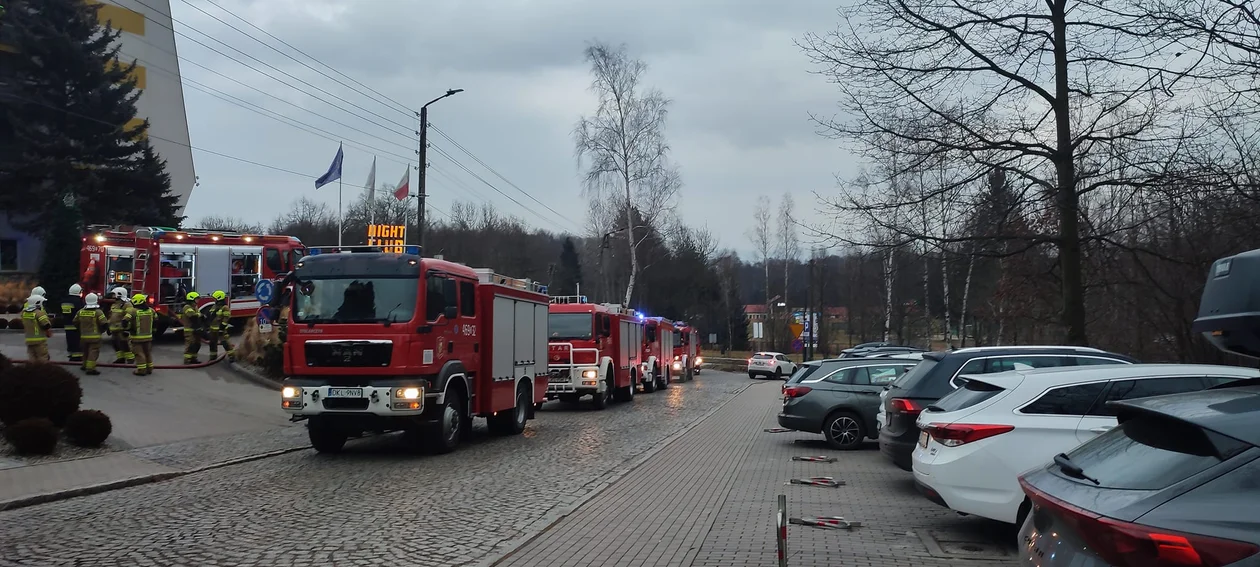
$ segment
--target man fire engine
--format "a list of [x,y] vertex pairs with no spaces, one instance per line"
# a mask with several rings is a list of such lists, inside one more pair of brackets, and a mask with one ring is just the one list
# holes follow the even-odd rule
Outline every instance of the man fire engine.
[[678,339],[674,349],[674,361],[672,367],[675,374],[679,376],[682,381],[690,380],[691,376],[699,373],[699,364],[703,361],[698,355],[699,344],[698,339],[698,331],[693,327],[683,322],[673,322],[677,333]]
[[281,406],[294,420],[307,419],[311,444],[320,452],[338,452],[349,437],[403,430],[411,441],[440,453],[452,451],[471,434],[472,417],[486,417],[493,432],[505,435],[520,434],[547,390],[547,298],[544,287],[533,281],[512,278],[436,258],[421,258],[417,246],[407,246],[402,253],[387,253],[372,245],[335,248],[312,248],[285,282],[293,287],[284,356],[284,373]]
[[644,331],[642,363],[644,375],[644,386],[645,392],[651,392],[657,389],[663,389],[667,387],[672,377],[671,363],[676,339],[676,332],[672,322],[661,317],[649,317],[644,320]]
[[178,318],[186,296],[191,292],[201,292],[200,309],[213,302],[207,295],[214,290],[229,290],[233,318],[254,317],[260,306],[254,290],[259,279],[281,279],[305,253],[305,247],[295,237],[240,234],[236,232],[158,227],[106,226],[89,226],[83,237],[81,257],[83,291],[107,296],[114,287],[124,287],[128,294],[145,294],[156,315],[154,334],[160,336],[166,329],[180,326]]
[[611,398],[625,402],[633,401],[641,374],[640,362],[642,350],[643,324],[630,310],[620,305],[588,303],[585,296],[562,296],[551,298],[548,328],[549,333],[548,362],[552,374],[546,397],[574,404],[584,395],[592,396],[594,407],[600,409],[606,408]]

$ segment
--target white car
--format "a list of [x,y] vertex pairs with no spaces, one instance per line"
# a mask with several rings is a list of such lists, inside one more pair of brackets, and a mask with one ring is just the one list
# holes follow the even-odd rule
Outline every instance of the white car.
[[962,377],[962,386],[926,408],[917,420],[921,435],[911,459],[916,488],[931,501],[959,512],[1014,524],[1021,524],[1029,508],[1017,479],[1020,474],[1053,461],[1057,454],[1066,452],[1116,426],[1115,412],[1105,402],[1200,390],[1241,379],[1260,377],[1260,370],[1229,366],[1178,364],[1114,365],[1046,368]]
[[793,374],[797,370],[797,365],[788,359],[785,354],[773,352],[758,352],[748,359],[747,372],[750,378],[755,379],[761,376],[779,379],[785,379]]

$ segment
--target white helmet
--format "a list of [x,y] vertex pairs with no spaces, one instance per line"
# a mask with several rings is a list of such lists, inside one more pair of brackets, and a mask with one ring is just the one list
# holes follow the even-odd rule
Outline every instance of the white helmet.
[[85,298],[85,306],[89,308],[94,308],[99,306],[99,296],[95,293],[89,293]]
[[76,283],[70,286],[68,293],[71,295],[79,295],[82,293],[82,289],[80,285]]
[[125,288],[121,287],[115,287],[110,291],[110,295],[117,299],[122,300],[127,300],[127,293]]
[[26,299],[26,308],[30,309],[42,306],[45,301],[44,296],[34,294],[30,297]]
[[31,293],[31,297],[35,297],[37,296],[42,297],[46,296],[46,292],[42,286],[36,286]]

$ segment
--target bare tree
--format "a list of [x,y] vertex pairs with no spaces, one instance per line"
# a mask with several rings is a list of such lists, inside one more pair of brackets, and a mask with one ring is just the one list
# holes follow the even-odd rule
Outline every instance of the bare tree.
[[624,45],[615,47],[596,41],[585,49],[585,58],[591,66],[592,83],[590,88],[599,98],[598,108],[593,116],[581,118],[575,129],[576,154],[580,164],[586,162],[584,188],[589,198],[618,201],[626,219],[626,240],[629,249],[630,271],[623,302],[629,305],[641,270],[637,249],[643,240],[636,239],[635,211],[648,216],[671,208],[681,185],[677,170],[668,162],[669,146],[665,139],[664,130],[669,101],[659,90],[645,88],[641,82],[648,65],[639,60],[631,58]]
[[250,222],[240,218],[231,216],[213,216],[204,217],[194,226],[205,229],[228,231],[249,234],[261,234],[265,232],[262,224]]
[[[1160,32],[1163,24],[1143,9],[1142,0],[1048,0],[1043,3],[1020,3],[1013,0],[983,0],[944,4],[930,0],[873,0],[842,11],[843,25],[832,34],[806,36],[801,46],[842,91],[842,103],[852,120],[819,120],[832,135],[854,139],[876,154],[893,145],[913,144],[908,164],[942,154],[962,155],[973,167],[954,181],[959,187],[972,184],[996,166],[1019,178],[1045,205],[1038,232],[1026,238],[1029,246],[1047,244],[1055,247],[1061,283],[1062,322],[1069,344],[1087,344],[1081,213],[1082,195],[1134,181],[1143,171],[1159,168],[1159,157],[1141,148],[1185,138],[1186,133],[1175,126],[1181,114],[1170,110],[1180,89],[1194,86],[1196,59],[1183,56],[1178,40]],[[907,203],[867,195],[848,202],[848,208],[876,215]],[[1126,180],[1117,171],[1077,167],[1096,154],[1120,155],[1128,168]],[[903,234],[921,232],[915,225],[887,227]],[[948,242],[975,238],[965,234],[935,239]]]
[[759,196],[753,212],[754,223],[747,234],[761,263],[763,264],[764,276],[765,303],[769,305],[771,298],[771,293],[769,283],[769,268],[770,256],[773,244],[771,203],[769,197]]
[[783,295],[785,302],[789,296],[789,275],[792,264],[798,261],[800,254],[800,243],[794,216],[794,201],[790,193],[785,192],[781,201],[778,214],[778,223],[777,248],[778,254],[783,263]]

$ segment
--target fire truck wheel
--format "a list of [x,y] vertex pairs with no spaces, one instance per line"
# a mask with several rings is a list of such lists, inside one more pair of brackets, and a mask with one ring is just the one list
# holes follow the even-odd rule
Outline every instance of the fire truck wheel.
[[648,375],[648,379],[643,382],[644,393],[652,393],[656,391],[658,381],[654,374]]
[[626,387],[618,388],[613,395],[617,402],[632,402],[638,385],[637,383],[638,379],[635,373],[631,371],[631,378],[629,383]]
[[654,371],[657,389],[662,390],[667,389],[669,384],[669,376],[667,372],[662,372],[658,366]]
[[604,391],[592,394],[593,407],[598,410],[602,410],[606,408],[615,391],[615,386],[614,377],[610,369],[606,375]]
[[308,424],[308,437],[314,449],[320,453],[337,453],[341,451],[348,437],[341,429],[337,428],[335,424],[318,417],[312,417]]
[[511,412],[502,412],[489,418],[489,427],[493,433],[506,436],[518,435],[524,432],[530,406],[529,387],[528,383],[523,383],[517,388],[515,406]]
[[430,436],[433,452],[439,454],[449,453],[455,450],[462,441],[467,419],[464,413],[465,403],[461,393],[453,391],[447,394],[445,401],[440,411],[440,417],[438,421],[432,424]]

